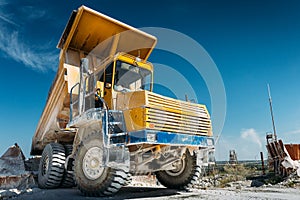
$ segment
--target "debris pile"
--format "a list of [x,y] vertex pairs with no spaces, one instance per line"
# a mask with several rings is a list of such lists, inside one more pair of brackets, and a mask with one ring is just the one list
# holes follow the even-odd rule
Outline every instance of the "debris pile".
[[15,145],[9,148],[0,158],[0,189],[4,190],[13,189],[24,190],[32,187],[35,186],[35,181],[33,177],[32,173],[25,170],[25,157],[22,151],[19,146],[16,143]]
[[289,169],[293,172],[294,171],[296,171],[297,174],[300,178],[300,161],[299,156],[296,156],[294,152],[299,153],[299,144],[291,144],[287,145],[284,145],[284,150],[286,157],[285,155],[284,159],[281,164],[285,169]]

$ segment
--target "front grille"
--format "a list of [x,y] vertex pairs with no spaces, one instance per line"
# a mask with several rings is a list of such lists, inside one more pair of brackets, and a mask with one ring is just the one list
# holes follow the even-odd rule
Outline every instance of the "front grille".
[[166,97],[157,94],[151,93],[147,93],[146,118],[146,122],[149,129],[159,130],[169,132],[185,133],[189,134],[204,135],[211,135],[211,122],[210,117],[205,106],[203,105],[186,102]]

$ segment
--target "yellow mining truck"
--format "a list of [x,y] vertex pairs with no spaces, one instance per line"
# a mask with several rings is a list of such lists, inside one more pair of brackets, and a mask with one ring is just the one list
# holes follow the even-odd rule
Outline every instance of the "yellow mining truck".
[[182,101],[166,97],[152,92],[153,88],[153,65],[147,61],[157,42],[155,37],[86,7],[82,6],[71,14],[70,18],[58,44],[61,50],[58,71],[48,96],[47,102],[33,137],[31,155],[41,155],[38,176],[38,183],[41,188],[71,187],[76,185],[83,194],[89,196],[113,195],[128,182],[130,175],[136,175],[155,174],[159,182],[168,188],[183,189],[192,185],[199,177],[201,166],[206,165],[213,160],[214,144],[210,116],[205,105]]

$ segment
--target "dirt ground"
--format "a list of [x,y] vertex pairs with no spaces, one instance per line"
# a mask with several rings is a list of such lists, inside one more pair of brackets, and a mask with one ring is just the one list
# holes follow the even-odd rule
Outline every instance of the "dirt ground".
[[46,190],[36,189],[32,192],[26,193],[19,196],[13,199],[23,200],[28,199],[36,200],[43,199],[49,200],[54,199],[74,200],[85,199],[93,200],[94,199],[107,199],[111,200],[128,199],[132,199],[136,200],[141,199],[145,200],[150,199],[154,200],[181,199],[186,199],[190,200],[203,199],[207,200],[230,199],[232,200],[237,199],[278,199],[299,199],[300,195],[300,189],[288,188],[245,188],[237,189],[233,188],[219,189],[210,189],[204,190],[198,189],[194,189],[188,192],[179,191],[163,188],[165,187],[130,187],[123,187],[114,197],[104,198],[84,197],[76,188],[68,189],[60,189]]
[[[72,200],[87,199],[91,200],[96,199],[121,200],[121,199],[148,200],[180,200],[184,199],[193,200],[200,199],[211,200],[228,199],[232,200],[239,199],[245,200],[252,199],[256,200],[267,199],[280,199],[278,200],[300,199],[300,179],[295,173],[284,179],[275,176],[271,174],[267,176],[257,175],[257,170],[253,170],[252,168],[247,168],[242,165],[237,165],[233,166],[228,166],[224,167],[224,172],[213,175],[202,176],[190,191],[179,191],[165,188],[159,184],[154,176],[133,176],[132,181],[130,185],[122,188],[115,196],[111,197],[93,198],[95,197],[84,197],[77,188],[65,189],[62,188],[45,190],[37,188],[36,180],[28,181],[23,182],[15,187],[9,187],[15,189],[3,188],[0,191],[0,200],[10,199],[25,200],[38,200],[43,199],[48,200],[57,199]],[[251,179],[245,179],[250,173],[254,173]],[[8,186],[12,186],[10,183]]]
[[[38,200],[42,199],[49,200],[55,199],[74,200],[87,199],[91,200],[96,199],[119,200],[123,199],[146,200],[180,200],[184,199],[193,200],[199,199],[210,200],[221,200],[228,199],[232,200],[239,199],[245,200],[252,199],[256,200],[267,199],[289,200],[300,199],[300,182],[299,178],[290,178],[285,181],[273,185],[271,184],[263,184],[262,186],[258,180],[244,180],[227,183],[224,188],[220,187],[209,187],[205,184],[199,184],[194,186],[194,188],[189,191],[180,191],[169,189],[157,184],[157,182],[154,176],[135,176],[129,186],[123,187],[114,197],[84,197],[77,188],[63,189],[64,188],[44,190],[46,189],[40,189],[36,187],[25,190],[17,191],[19,190],[8,190],[0,192],[0,200],[4,199],[31,200]],[[208,178],[202,178],[199,182],[207,183]],[[294,187],[291,187],[291,181],[295,182]]]

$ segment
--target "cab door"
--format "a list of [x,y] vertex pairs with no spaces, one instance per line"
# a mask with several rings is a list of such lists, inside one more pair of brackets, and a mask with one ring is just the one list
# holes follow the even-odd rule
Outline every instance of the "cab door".
[[114,62],[112,62],[106,67],[100,76],[100,82],[103,82],[103,98],[108,105],[109,109],[112,109],[113,107],[112,95],[113,91],[113,84],[114,68]]

